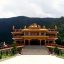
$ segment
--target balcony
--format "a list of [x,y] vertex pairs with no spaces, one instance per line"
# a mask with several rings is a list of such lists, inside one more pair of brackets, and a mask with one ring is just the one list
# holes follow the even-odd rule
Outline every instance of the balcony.
[[59,32],[55,31],[49,31],[46,33],[51,34],[57,34]]
[[21,29],[15,29],[14,32],[21,32],[23,30]]
[[58,39],[57,36],[50,36],[49,35],[48,40],[57,40]]
[[13,39],[43,39],[44,40],[48,38],[48,36],[14,36]]
[[50,43],[45,46],[56,46],[56,44],[54,43]]

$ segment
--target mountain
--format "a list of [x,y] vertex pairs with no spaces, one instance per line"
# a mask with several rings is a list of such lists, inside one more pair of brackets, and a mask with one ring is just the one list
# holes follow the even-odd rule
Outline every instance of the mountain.
[[42,26],[44,25],[48,28],[54,28],[55,24],[56,25],[58,26],[58,30],[60,34],[61,35],[59,36],[64,38],[63,34],[64,36],[64,17],[58,18],[33,18],[22,16],[17,16],[19,17],[6,18],[0,18],[0,42],[3,42],[4,41],[10,44],[10,42],[11,44],[13,40],[12,39],[12,33],[11,35],[12,30],[12,26],[15,25],[15,28],[22,28],[26,25],[27,26],[33,23],[36,23]]

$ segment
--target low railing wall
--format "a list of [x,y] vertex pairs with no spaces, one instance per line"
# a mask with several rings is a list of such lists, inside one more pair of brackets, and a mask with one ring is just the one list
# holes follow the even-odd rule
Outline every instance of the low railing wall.
[[[0,49],[0,55],[6,53],[7,54],[8,53],[12,53],[12,51],[13,47],[8,47],[10,48],[4,48]],[[18,53],[22,53],[21,50],[22,52],[22,48],[25,46],[18,46],[14,47],[17,48],[13,51],[15,51]],[[19,49],[20,50],[18,50],[18,49]],[[16,50],[16,49],[17,49],[17,50]]]

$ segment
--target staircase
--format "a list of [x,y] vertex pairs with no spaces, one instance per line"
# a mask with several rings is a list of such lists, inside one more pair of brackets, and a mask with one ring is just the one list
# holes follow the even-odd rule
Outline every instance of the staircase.
[[49,53],[48,54],[48,49],[44,46],[25,46],[22,51],[22,54],[25,55],[48,55]]

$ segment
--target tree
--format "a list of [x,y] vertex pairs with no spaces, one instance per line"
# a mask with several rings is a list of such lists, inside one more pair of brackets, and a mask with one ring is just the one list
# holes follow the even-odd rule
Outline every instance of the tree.
[[55,54],[58,54],[59,56],[60,51],[56,45],[54,49]]
[[0,51],[0,59],[2,59],[2,51]]
[[12,47],[12,53],[14,56],[17,52],[16,42],[14,41],[12,45],[13,49]]

